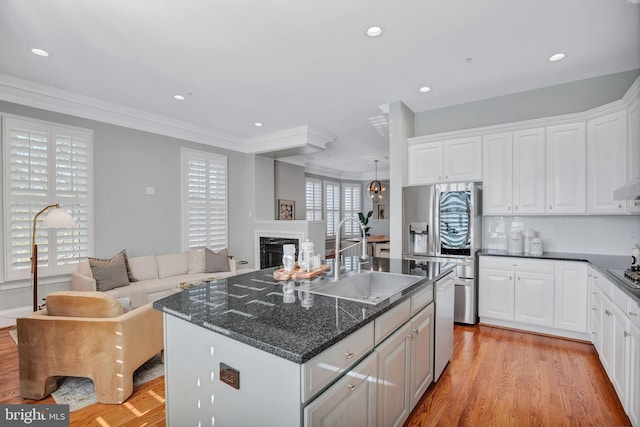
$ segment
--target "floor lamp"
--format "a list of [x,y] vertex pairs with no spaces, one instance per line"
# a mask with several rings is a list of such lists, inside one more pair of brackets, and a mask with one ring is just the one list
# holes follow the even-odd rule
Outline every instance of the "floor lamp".
[[33,310],[34,312],[38,310],[37,296],[38,292],[38,246],[36,243],[36,226],[38,217],[46,211],[53,208],[44,219],[42,224],[42,228],[72,228],[77,225],[67,210],[60,208],[60,204],[56,203],[48,206],[39,211],[35,216],[33,221],[32,236],[31,272],[33,276]]

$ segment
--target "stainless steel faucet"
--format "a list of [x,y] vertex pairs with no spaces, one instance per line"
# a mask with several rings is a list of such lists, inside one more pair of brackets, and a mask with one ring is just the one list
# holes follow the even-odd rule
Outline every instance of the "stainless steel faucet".
[[[340,251],[348,249],[358,244],[362,244],[362,252],[361,259],[364,260],[368,258],[367,242],[366,238],[366,234],[364,225],[354,217],[347,217],[340,221],[337,227],[336,232],[335,249],[334,272],[334,280],[338,280],[340,275]],[[340,231],[343,224],[349,220],[355,221],[360,227],[362,234],[362,241],[353,245],[347,247],[343,249],[340,249],[340,239],[341,241]],[[358,272],[360,272],[361,263],[358,263]]]

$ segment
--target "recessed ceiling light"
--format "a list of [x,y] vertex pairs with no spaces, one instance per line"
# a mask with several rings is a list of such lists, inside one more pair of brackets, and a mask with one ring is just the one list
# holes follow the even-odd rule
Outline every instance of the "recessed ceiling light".
[[183,95],[174,95],[173,99],[174,98],[176,100],[182,101],[186,99],[185,98]]
[[49,56],[49,53],[44,50],[35,48],[34,48],[30,51],[34,54],[40,56],[45,57]]
[[550,56],[548,60],[551,62],[554,62],[559,61],[565,58],[566,56],[566,54],[562,53],[557,53],[551,56]]
[[377,26],[371,26],[366,30],[366,34],[370,37],[376,37],[380,36],[383,32],[383,30],[381,27]]
[[430,92],[431,90],[431,88],[427,86],[424,86],[419,88],[419,92],[424,93]]
[[263,125],[263,123],[259,122],[255,122],[254,125],[256,127],[262,127]]

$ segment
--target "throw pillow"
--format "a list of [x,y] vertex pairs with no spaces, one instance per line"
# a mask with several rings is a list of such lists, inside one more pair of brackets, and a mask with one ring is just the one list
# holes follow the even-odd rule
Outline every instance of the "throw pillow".
[[129,285],[129,283],[124,254],[121,252],[110,259],[89,258],[89,262],[91,269],[93,278],[96,280],[96,290],[104,292],[116,288]]
[[129,282],[136,282],[137,280],[134,276],[131,269],[126,251],[124,248],[121,252],[124,256],[127,273]]
[[118,303],[121,305],[125,313],[129,312],[131,309],[131,298],[127,297],[120,297],[122,298],[117,298]]
[[225,248],[216,253],[209,248],[205,248],[205,272],[209,273],[220,272],[225,272],[230,271],[227,249]]
[[205,251],[202,249],[196,249],[190,248],[188,251],[189,274],[198,273],[204,273],[206,266],[206,262]]

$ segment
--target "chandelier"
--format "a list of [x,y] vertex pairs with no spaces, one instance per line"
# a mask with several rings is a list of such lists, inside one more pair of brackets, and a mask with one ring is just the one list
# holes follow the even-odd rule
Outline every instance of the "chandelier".
[[382,193],[385,189],[383,188],[381,183],[378,179],[377,174],[377,168],[378,160],[374,160],[375,164],[375,180],[368,185],[368,189],[370,197],[373,202],[378,202],[382,200]]

